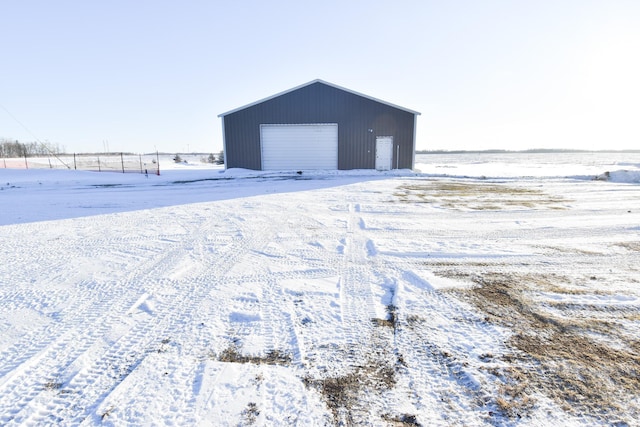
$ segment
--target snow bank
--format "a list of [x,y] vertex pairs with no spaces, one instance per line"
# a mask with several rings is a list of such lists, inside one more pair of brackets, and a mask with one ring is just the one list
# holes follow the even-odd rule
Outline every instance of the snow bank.
[[615,171],[608,171],[595,177],[595,180],[603,181],[607,181],[619,183],[631,183],[635,184],[640,183],[640,171],[620,170]]

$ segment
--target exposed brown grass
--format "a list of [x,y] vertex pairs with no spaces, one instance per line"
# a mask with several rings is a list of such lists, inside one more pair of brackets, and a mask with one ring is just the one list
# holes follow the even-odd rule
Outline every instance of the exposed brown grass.
[[377,326],[383,326],[392,328],[395,334],[397,327],[397,316],[396,312],[398,308],[392,304],[386,305],[387,316],[385,319],[375,318],[372,319],[373,324]]
[[561,203],[566,203],[566,199],[556,196],[552,196],[540,190],[511,186],[499,183],[475,182],[459,182],[428,180],[418,180],[398,187],[394,195],[400,202],[421,203],[437,203],[446,208],[457,209],[463,208],[475,210],[499,210],[513,208],[537,208],[544,207],[550,209],[566,209]]
[[422,426],[417,420],[416,415],[405,414],[395,416],[389,415],[384,415],[382,418],[391,426],[397,427]]
[[[541,392],[558,402],[561,407],[570,412],[587,414],[596,418],[627,417],[637,415],[637,407],[630,416],[628,405],[634,397],[640,396],[640,356],[637,343],[616,332],[615,325],[596,316],[587,319],[561,318],[555,317],[542,309],[528,294],[533,288],[546,287],[560,293],[563,288],[558,283],[558,277],[527,275],[484,274],[484,276],[469,276],[478,286],[470,289],[454,291],[486,313],[486,320],[511,328],[513,334],[507,344],[516,351],[506,359],[512,364],[510,368],[496,373],[503,377],[502,395],[496,401],[502,411],[511,417],[524,415],[535,405],[530,396],[533,392]],[[589,332],[595,331],[601,334],[609,334],[613,339],[626,341],[626,348],[617,348],[589,337]],[[612,308],[606,314],[611,315]]]
[[317,390],[321,395],[332,413],[336,425],[355,425],[352,418],[353,410],[357,405],[363,393],[381,393],[394,387],[396,383],[396,372],[394,367],[382,361],[369,361],[365,364],[357,367],[352,371],[341,376],[316,379],[308,377],[303,380],[306,386]]
[[256,422],[260,412],[256,403],[254,402],[249,402],[246,408],[242,412],[243,425],[254,425]]
[[570,254],[593,255],[602,255],[602,252],[597,252],[595,251],[572,247],[550,246],[539,246],[542,248],[547,249],[553,252],[557,252]]
[[628,242],[622,242],[616,243],[616,247],[617,246],[621,247],[630,251],[639,252],[640,252],[640,241],[632,241]]
[[47,390],[59,390],[62,388],[63,384],[60,382],[53,380],[45,382],[45,383],[43,387]]
[[43,384],[43,388],[46,390],[53,392],[60,395],[71,393],[72,392],[68,389],[64,388],[64,384],[58,380],[48,380]]
[[277,365],[290,365],[292,361],[292,358],[290,354],[277,350],[270,350],[265,356],[251,356],[242,354],[236,346],[231,345],[217,355],[212,355],[211,358],[222,362],[247,364],[246,363],[256,364]]

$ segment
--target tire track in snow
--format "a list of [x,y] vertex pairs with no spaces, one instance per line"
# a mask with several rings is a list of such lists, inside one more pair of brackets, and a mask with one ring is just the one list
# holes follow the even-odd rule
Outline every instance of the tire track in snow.
[[274,351],[291,352],[292,362],[299,365],[304,364],[306,357],[306,351],[304,342],[299,334],[292,318],[294,311],[292,302],[284,293],[277,280],[273,278],[263,286],[263,292],[262,297],[264,318],[263,323],[265,327],[266,348]]
[[[317,258],[308,257],[308,245],[305,240],[308,234],[316,233],[319,225],[311,220],[303,208],[298,205],[297,209],[288,209],[276,218],[269,218],[261,233],[261,238],[257,241],[246,260],[241,260],[252,272],[247,275],[233,276],[229,278],[231,288],[247,286],[254,290],[249,294],[249,298],[258,298],[259,312],[254,313],[255,308],[249,307],[245,310],[251,316],[260,316],[262,346],[263,352],[276,351],[291,355],[293,364],[303,363],[306,356],[306,344],[299,327],[300,319],[296,318],[294,310],[293,297],[290,292],[283,289],[282,283],[320,277],[335,276],[335,271],[329,268]],[[243,300],[235,298],[234,307]],[[242,335],[242,331],[236,330],[231,334]],[[237,308],[242,314],[243,310],[241,303]],[[248,329],[247,333],[253,334],[256,332]]]
[[[499,352],[503,345],[504,335],[486,324],[466,305],[447,295],[432,288],[428,282],[414,273],[414,269],[425,268],[419,255],[386,254],[377,249],[376,238],[393,239],[397,244],[398,234],[395,215],[373,206],[365,212],[360,212],[360,229],[372,240],[366,240],[366,252],[373,262],[376,279],[372,283],[374,298],[378,309],[391,304],[394,308],[395,325],[392,334],[384,334],[386,328],[379,328],[374,338],[380,346],[388,348],[387,353],[395,354],[397,383],[386,397],[387,401],[376,401],[371,396],[369,404],[383,408],[387,405],[398,407],[406,404],[407,395],[419,421],[435,425],[468,424],[481,424],[487,422],[487,415],[491,410],[496,411],[495,398],[496,385],[480,367],[490,368],[490,360],[480,361],[477,356]],[[422,230],[411,226],[412,220],[403,217],[400,224],[408,229],[399,238],[412,242],[430,241],[433,237],[431,230]],[[381,228],[368,228],[369,219],[374,223],[387,224]],[[359,418],[366,419],[367,408],[362,408]],[[433,414],[447,414],[441,420],[433,419]],[[380,310],[377,317],[385,318],[386,312]],[[420,224],[416,217],[415,224]]]
[[[198,356],[198,352],[206,350],[200,342],[202,338],[206,339],[205,324],[196,334],[185,336],[183,331],[184,327],[198,318],[198,312],[202,306],[201,302],[212,296],[212,290],[228,291],[227,287],[232,285],[227,274],[234,266],[236,261],[244,257],[256,247],[261,247],[268,236],[261,232],[240,234],[236,232],[231,242],[213,257],[205,252],[201,254],[207,258],[202,260],[208,267],[198,270],[197,276],[179,280],[173,285],[179,289],[170,299],[159,301],[154,318],[164,320],[159,323],[157,319],[151,326],[140,331],[139,336],[130,341],[138,346],[144,347],[144,338],[150,344],[156,343],[163,337],[180,336],[181,340],[175,344],[188,354],[198,357],[207,357],[202,355]],[[111,387],[107,386],[104,394],[96,398],[93,408],[98,408],[90,414],[94,417],[100,416],[99,411],[107,411],[118,394],[128,394],[126,384],[117,380]],[[181,401],[173,402],[160,402],[160,406],[168,405],[165,409],[172,419],[187,420],[186,424],[195,424],[196,409],[191,406],[186,407]],[[191,382],[192,386],[186,390],[194,390],[193,382],[197,380],[197,364],[190,369],[179,368],[172,372],[179,377],[181,383]],[[196,399],[194,395],[188,396],[176,391],[175,395],[190,400]],[[143,362],[149,354],[138,354],[137,359]],[[124,340],[121,348],[125,349],[130,345]],[[95,371],[100,371],[100,363],[96,363]],[[176,413],[175,407],[182,408],[182,413]],[[114,359],[118,360],[121,356],[117,355]],[[123,391],[117,392],[116,387]]]
[[[0,393],[0,401],[2,405],[3,421],[21,423],[26,421],[21,413],[26,412],[26,417],[39,413],[40,402],[37,396],[50,393],[63,386],[64,394],[60,394],[56,399],[58,406],[64,406],[72,392],[67,387],[66,370],[74,370],[74,363],[93,348],[95,344],[104,345],[102,338],[111,331],[125,311],[134,309],[138,294],[126,295],[125,290],[135,288],[132,284],[144,280],[144,276],[160,274],[170,266],[169,262],[175,250],[150,262],[147,268],[124,283],[107,283],[100,287],[105,291],[98,293],[99,299],[84,292],[82,304],[75,302],[80,307],[84,306],[84,310],[74,310],[69,314],[70,320],[62,326],[53,324],[40,333],[45,335],[50,331],[55,338],[43,341],[35,350],[17,359],[18,365],[13,367],[11,378],[3,384]],[[57,409],[53,411],[45,411],[45,417],[36,418],[36,422],[48,422],[61,420],[57,414],[61,411]],[[106,288],[120,290],[115,293]],[[21,408],[21,412],[16,412],[15,408]]]
[[[23,302],[26,307],[34,300],[29,295],[33,293],[63,294],[65,307],[57,310],[57,303],[49,303],[50,312],[47,316],[50,320],[39,328],[34,329],[17,341],[9,348],[0,353],[0,358],[3,362],[0,371],[0,378],[4,377],[6,373],[17,370],[20,365],[59,340],[66,342],[75,342],[72,338],[66,336],[78,326],[77,319],[84,319],[82,329],[89,330],[97,321],[100,326],[113,320],[108,316],[99,322],[99,318],[109,312],[115,314],[134,302],[136,295],[125,295],[125,287],[119,282],[110,279],[106,281],[90,279],[73,280],[79,269],[66,269],[66,273],[50,275],[48,290],[31,290],[17,291],[21,295],[15,299]],[[58,259],[59,255],[64,255],[64,261],[56,264],[67,265],[75,263],[77,258],[87,245],[101,248],[108,253],[118,239],[99,239],[90,237],[83,239],[79,249],[75,244],[70,246],[69,251],[65,248],[49,249],[48,258]],[[142,271],[153,271],[153,266],[162,267],[167,256],[157,250],[146,264],[152,267],[138,266]],[[39,269],[48,269],[51,263],[45,260],[44,265],[39,265]],[[133,284],[144,277],[131,277]],[[59,290],[56,284],[61,284],[68,289]]]
[[367,357],[372,344],[369,340],[373,331],[372,321],[376,316],[376,312],[371,287],[372,279],[367,250],[368,239],[362,233],[362,219],[359,214],[360,204],[348,204],[348,220],[346,234],[344,238],[344,254],[339,265],[340,285],[340,295],[343,327],[347,349],[346,359],[350,367],[357,366]]
[[[156,316],[147,316],[147,320],[138,318],[135,324],[111,346],[103,342],[96,342],[122,314],[124,305],[134,310],[136,306],[131,307],[132,301],[137,295],[123,299],[119,306],[113,307],[114,301],[104,301],[102,306],[96,307],[95,318],[99,325],[86,324],[85,328],[70,326],[71,336],[63,338],[56,347],[49,343],[44,352],[59,355],[55,350],[66,346],[71,349],[64,362],[50,358],[46,366],[39,365],[35,371],[22,371],[21,377],[28,378],[50,376],[37,374],[38,370],[43,372],[63,367],[59,373],[62,389],[55,400],[55,406],[42,411],[37,400],[31,409],[25,404],[34,400],[37,395],[50,392],[27,382],[22,383],[24,390],[19,390],[21,384],[18,378],[13,379],[15,387],[4,387],[7,393],[21,396],[19,406],[23,410],[18,412],[14,405],[15,401],[0,395],[0,403],[9,402],[9,414],[3,420],[19,423],[30,418],[36,422],[50,422],[54,420],[64,420],[74,424],[88,414],[97,401],[108,394],[108,391],[136,366],[144,356],[144,352],[154,344],[163,330],[169,329],[172,324],[182,324],[180,320],[172,322],[171,311],[177,306],[195,305],[199,289],[206,290],[206,286],[195,286],[189,284],[175,298],[155,301]],[[158,259],[151,260],[144,269],[138,270],[131,279],[134,283],[139,279],[152,293],[160,286],[172,286],[176,283],[164,280],[152,281],[148,277],[162,277],[174,267],[184,249],[182,246],[164,254]],[[81,369],[75,373],[72,365],[74,360],[82,360]],[[102,351],[104,353],[99,360],[91,362],[91,355]],[[235,252],[230,252],[229,256],[221,258],[221,263],[231,262]],[[135,287],[125,283],[119,283],[121,289],[128,290]],[[98,331],[85,336],[80,332],[88,329]],[[76,317],[80,321],[87,320],[87,316]],[[94,366],[85,369],[87,363]],[[64,372],[70,368],[73,372]],[[82,345],[75,344],[84,341]]]
[[[411,302],[407,304],[402,294],[398,294],[398,324],[395,340],[396,349],[406,363],[405,370],[407,377],[404,382],[405,392],[410,397],[418,413],[449,414],[441,423],[481,423],[491,410],[496,411],[494,398],[497,394],[497,384],[489,380],[484,368],[492,367],[490,360],[501,351],[503,334],[483,322],[480,317],[469,312],[454,299],[433,290],[414,288]],[[482,357],[489,358],[482,361]]]
[[[220,278],[233,265],[233,261],[249,250],[254,236],[240,235],[234,238],[216,258],[208,260],[208,267],[218,273],[217,278],[210,277],[210,282],[200,277],[169,281],[175,293],[171,297],[158,300],[151,321],[137,324],[131,332],[108,350],[107,354],[99,360],[80,378],[71,380],[70,384],[79,384],[81,389],[83,380],[92,385],[91,390],[102,390],[102,392],[93,392],[94,396],[83,398],[87,403],[86,410],[70,420],[72,424],[80,421],[100,405],[131,371],[126,365],[120,376],[113,379],[103,376],[102,372],[112,364],[127,358],[122,357],[132,348],[143,349],[133,353],[131,366],[135,368],[147,355],[149,351],[157,351],[157,344],[168,337],[182,334],[183,327],[192,321],[202,299],[206,298],[210,291],[225,284],[225,280]],[[183,246],[193,247],[200,238],[201,227],[194,231],[189,239],[183,239]],[[179,416],[185,419],[193,419],[193,408],[185,408],[187,412]],[[187,340],[179,344],[187,349],[198,344]],[[93,381],[102,380],[103,386],[96,387]],[[93,413],[93,417],[100,415]]]
[[[0,387],[0,411],[3,415],[1,421],[9,421],[18,414],[17,409],[25,406],[40,394],[50,392],[46,389],[59,387],[62,373],[82,354],[90,348],[92,344],[101,339],[111,328],[123,311],[127,309],[137,295],[127,295],[124,290],[133,286],[115,282],[105,283],[80,283],[84,290],[75,293],[66,310],[60,314],[61,321],[53,322],[26,336],[3,354],[3,371],[9,372],[2,379]],[[161,261],[156,265],[164,265]],[[114,294],[113,289],[119,290]]]

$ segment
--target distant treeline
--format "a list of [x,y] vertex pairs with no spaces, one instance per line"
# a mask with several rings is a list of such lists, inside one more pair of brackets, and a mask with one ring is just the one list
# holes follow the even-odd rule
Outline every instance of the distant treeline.
[[26,143],[4,139],[0,139],[0,157],[6,158],[23,157],[34,156],[55,155],[60,154],[60,147],[56,144],[36,142],[26,142]]
[[[75,154],[83,156],[92,155],[102,156],[115,155],[115,154],[128,156],[137,155],[140,153],[126,152],[96,152],[66,153],[64,146],[62,150],[58,144],[35,142],[21,142],[17,140],[12,140],[5,138],[0,138],[0,158],[43,157],[50,155],[56,156],[61,155],[71,155]],[[190,152],[188,153],[177,153],[184,156],[187,155],[193,156],[198,155],[204,155],[215,156],[209,153]],[[150,152],[145,155],[176,155],[176,153],[166,152]],[[224,155],[221,151],[218,156],[223,159]]]
[[548,153],[590,153],[605,152],[614,153],[618,152],[623,153],[640,153],[640,150],[587,150],[565,149],[538,149],[516,150],[490,149],[486,150],[417,150],[415,154],[484,154],[519,153],[543,154]]

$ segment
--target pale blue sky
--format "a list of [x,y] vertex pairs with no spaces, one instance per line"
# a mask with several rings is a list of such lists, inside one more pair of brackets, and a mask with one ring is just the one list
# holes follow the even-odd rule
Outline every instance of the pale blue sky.
[[436,1],[178,1],[0,0],[0,138],[49,141],[76,152],[109,150],[139,152],[218,151],[223,147],[219,114],[318,78],[423,113],[418,119],[418,149],[522,149],[531,148],[640,149],[640,0]]

